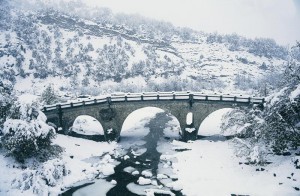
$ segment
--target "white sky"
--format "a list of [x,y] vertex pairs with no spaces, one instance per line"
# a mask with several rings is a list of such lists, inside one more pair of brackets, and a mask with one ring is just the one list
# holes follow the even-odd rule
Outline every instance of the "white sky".
[[159,19],[170,22],[177,26],[184,26],[192,28],[196,30],[202,30],[206,32],[232,33],[236,33],[244,36],[253,38],[258,37],[267,37],[274,38],[279,44],[294,44],[296,39],[300,41],[300,0],[84,0],[88,5],[102,7],[110,7],[114,13],[119,12],[134,14],[139,14],[151,18]]

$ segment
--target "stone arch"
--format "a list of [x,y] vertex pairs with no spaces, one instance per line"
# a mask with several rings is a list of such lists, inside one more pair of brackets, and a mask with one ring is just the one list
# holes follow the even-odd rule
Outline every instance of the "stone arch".
[[48,121],[52,122],[51,118],[52,119],[55,120],[53,123],[62,128],[64,133],[67,134],[70,130],[70,129],[73,125],[74,122],[77,117],[85,115],[96,119],[102,126],[103,128],[103,125],[99,115],[99,108],[100,107],[87,105],[87,106],[74,107],[70,108],[65,108],[61,110],[61,111],[57,109],[47,113]]
[[[176,121],[175,123],[177,123],[180,130],[179,124],[180,124],[177,118],[171,113],[170,112],[158,107],[153,107],[145,106],[136,110],[135,110],[128,115],[124,121],[121,129],[120,136],[120,137],[124,137],[133,136],[142,137],[146,136],[148,132],[142,133],[138,130],[141,127],[137,127],[140,125],[138,123],[137,126],[131,126],[130,128],[130,123],[134,123],[135,120],[142,120],[149,117],[153,117],[158,113],[163,112],[170,117],[169,121],[170,120]],[[174,137],[176,129],[176,124],[175,125],[175,129],[169,130],[168,128],[163,134],[167,137]],[[179,136],[180,132],[178,129],[177,136]],[[137,134],[139,135],[135,135],[135,133]]]
[[[101,110],[100,112],[100,116],[103,116],[108,117],[104,123],[100,121],[103,126],[104,130],[116,130],[116,132],[114,133],[117,138],[119,138],[121,129],[122,129],[122,126],[126,119],[130,114],[136,110],[146,107],[154,107],[159,108],[172,115],[178,120],[181,128],[185,127],[186,116],[190,109],[190,108],[189,104],[185,101],[180,102],[176,101],[177,102],[171,101],[151,101],[149,102],[138,102],[116,103],[112,103],[108,108],[106,105],[106,108]],[[107,135],[112,134],[108,132],[105,134]]]
[[230,104],[219,104],[201,103],[195,103],[192,108],[191,111],[194,115],[194,126],[196,129],[196,133],[198,136],[198,131],[203,121],[211,114],[221,109],[228,108],[234,108],[237,106]]
[[203,120],[198,128],[198,135],[205,136],[209,136],[216,135],[221,133],[220,126],[222,116],[226,113],[234,109],[232,108],[221,108],[211,113]]

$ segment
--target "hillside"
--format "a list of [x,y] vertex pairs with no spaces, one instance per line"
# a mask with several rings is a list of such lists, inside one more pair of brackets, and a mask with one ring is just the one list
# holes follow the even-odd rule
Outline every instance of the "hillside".
[[110,10],[100,8],[84,15],[65,5],[58,8],[47,4],[39,5],[40,9],[24,9],[31,6],[23,2],[19,4],[3,1],[4,9],[1,10],[1,21],[0,46],[0,77],[8,80],[15,84],[15,90],[21,93],[27,92],[39,95],[50,83],[62,95],[68,93],[72,95],[85,94],[97,95],[118,91],[126,92],[145,91],[165,91],[180,90],[213,91],[262,95],[265,90],[262,84],[262,77],[278,73],[283,70],[286,63],[288,53],[287,49],[276,44],[273,40],[260,38],[253,40],[236,35],[220,35],[216,33],[211,34],[199,32],[184,28],[178,28],[168,23],[147,19],[140,16],[133,16],[121,14],[112,14]]

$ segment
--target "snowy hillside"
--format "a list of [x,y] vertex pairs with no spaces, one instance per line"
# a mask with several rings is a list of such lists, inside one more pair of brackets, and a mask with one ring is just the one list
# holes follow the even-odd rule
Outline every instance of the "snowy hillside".
[[[155,21],[138,16],[120,15],[114,15],[108,10],[98,8],[98,12],[91,12],[90,16],[84,15],[68,7],[59,9],[55,6],[41,5],[39,9],[26,9],[25,3],[18,6],[12,3],[3,11],[7,16],[1,20],[4,24],[0,34],[0,77],[7,79],[15,84],[15,89],[22,93],[27,92],[39,95],[51,83],[62,95],[67,93],[76,94],[91,94],[95,95],[108,93],[116,91],[130,92],[135,91],[168,91],[177,90],[214,91],[236,93],[262,94],[261,85],[256,84],[262,77],[282,71],[287,60],[287,49],[276,44],[272,39],[259,39],[251,40],[235,35],[225,35],[211,34],[175,27],[168,23]],[[106,13],[104,17],[98,13]]]

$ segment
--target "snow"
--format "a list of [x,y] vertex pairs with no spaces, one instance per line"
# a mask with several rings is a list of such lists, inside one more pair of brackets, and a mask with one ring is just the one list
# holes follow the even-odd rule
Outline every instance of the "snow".
[[116,185],[117,183],[117,181],[115,180],[111,180],[111,184]]
[[257,145],[255,146],[254,147],[251,153],[250,152],[250,157],[249,157],[251,162],[258,163],[266,161],[264,159],[264,157],[267,155],[263,152],[265,152],[265,150],[261,149],[261,147]]
[[171,196],[175,196],[175,194],[170,191],[163,190],[159,189],[146,189],[145,192],[146,190],[146,195],[149,196],[155,196],[155,194],[162,194]]
[[[23,120],[15,119],[9,119],[7,120],[6,120],[3,126],[3,134],[9,134],[12,132],[14,132],[15,133],[14,138],[20,138],[24,137],[28,139],[32,137],[36,138],[40,137],[45,138],[51,128],[45,122],[39,121],[33,121],[27,122]],[[38,129],[36,128],[39,127]]]
[[163,132],[164,132],[164,136],[167,137],[174,139],[179,139],[180,137],[181,129],[180,124],[177,118],[173,116],[170,116],[172,119],[168,122],[166,127]]
[[185,128],[185,132],[186,131],[190,133],[194,132],[196,129],[194,128]]
[[145,153],[147,150],[146,148],[140,148],[135,150],[131,149],[131,155],[132,153],[135,157],[138,156],[139,156]]
[[[100,174],[105,176],[110,175],[114,172],[114,168],[116,164],[109,154],[115,154],[114,150],[117,144],[113,142],[112,143],[102,142],[96,142],[88,140],[62,135],[57,135],[57,137],[53,143],[61,146],[66,150],[63,154],[63,159],[66,163],[66,167],[72,172],[64,178],[64,186],[70,186],[75,183],[82,180],[89,179],[93,179],[96,175]],[[106,154],[106,155],[101,158],[102,154]]]
[[102,167],[102,171],[103,175],[108,176],[114,173],[114,165],[108,165],[110,164],[106,165],[103,165]]
[[[145,136],[149,133],[149,129],[144,127],[149,121],[149,119],[154,118],[156,114],[161,112],[165,112],[165,111],[159,108],[153,107],[144,107],[133,112],[127,117],[123,124],[121,134],[121,143],[124,139],[127,143],[129,138],[136,140]],[[167,114],[172,119],[168,122],[168,126],[164,129],[164,135],[171,138],[176,139],[174,138],[179,138],[179,132],[181,132],[181,130],[180,125],[178,121],[174,116]]]
[[135,170],[137,171],[133,171],[132,174],[133,175],[139,175],[139,171]]
[[[100,174],[100,176],[110,175],[114,172],[114,168],[117,163],[112,159],[110,155],[115,153],[114,148],[115,150],[117,144],[113,142],[109,144],[106,142],[96,142],[78,138],[75,138],[59,134],[53,142],[55,144],[63,147],[64,151],[59,159],[54,159],[40,164],[37,169],[31,162],[28,162],[28,169],[23,171],[21,165],[17,163],[10,157],[5,157],[4,151],[0,151],[0,168],[6,168],[1,171],[0,186],[0,195],[21,195],[20,189],[12,189],[11,183],[14,179],[14,186],[17,187],[21,186],[25,188],[26,181],[22,180],[24,175],[28,176],[32,176],[32,178],[26,178],[29,185],[32,181],[32,187],[38,190],[42,190],[43,194],[57,195],[63,190],[83,180],[94,179],[96,175]],[[101,188],[104,192],[109,190],[113,185],[110,183],[105,181],[98,181],[93,185],[101,184]],[[22,195],[32,195],[34,189],[31,189],[22,191]],[[44,179],[47,179],[48,183],[53,186],[46,187]],[[75,195],[81,195],[80,192],[86,190],[81,188]],[[85,191],[90,191],[97,188],[93,186]],[[98,192],[102,190],[98,188]]]
[[153,176],[152,172],[148,170],[144,170],[144,172],[143,170],[141,174],[147,178],[151,178]]
[[[204,119],[200,126],[198,131],[198,135],[206,136],[210,136],[218,134],[223,134],[220,127],[222,120],[223,115],[232,110],[233,109],[228,108],[224,108],[216,111],[212,113]],[[224,133],[224,135],[227,135],[227,133]]]
[[141,186],[134,183],[131,183],[127,185],[126,188],[131,192],[138,195],[144,195],[148,194],[146,192],[146,190],[151,189],[155,188],[154,187],[154,186],[149,184],[147,185],[143,185]]
[[100,122],[96,119],[90,116],[86,115],[80,115],[82,116],[78,116],[75,120],[72,127],[72,131],[73,131],[80,134],[89,135],[104,135],[103,127],[102,126]]
[[[0,187],[0,195],[21,195],[20,190],[16,189],[12,189],[11,184],[13,180],[14,180],[16,176],[21,176],[23,171],[23,170],[19,168],[17,170],[16,166],[17,164],[15,161],[12,157],[5,157],[5,155],[2,149],[0,149],[0,166],[2,169],[1,168]],[[32,195],[32,193],[27,192],[29,191],[25,191],[24,190],[23,195]]]
[[163,110],[158,108],[152,107],[146,107],[137,110],[131,113],[125,120],[122,127],[121,134],[121,140],[133,138],[136,140],[145,136],[149,133],[149,129],[144,127],[146,123],[147,123],[149,119],[154,117],[158,112],[163,112]]
[[131,172],[135,171],[135,168],[134,168],[130,166],[125,168],[124,168],[123,172],[124,171],[128,173],[133,173]]
[[[209,138],[200,140],[190,143],[185,143],[174,141],[174,144],[191,150],[176,154],[177,162],[173,163],[174,169],[178,175],[178,180],[173,183],[174,186],[182,188],[183,195],[199,195],[199,190],[202,195],[229,195],[233,194],[246,195],[299,195],[292,187],[298,187],[298,182],[285,178],[293,172],[296,180],[300,177],[300,172],[295,169],[290,158],[273,157],[275,163],[273,164],[262,166],[256,166],[241,164],[238,162],[244,162],[244,160],[235,156],[233,151],[233,147],[231,141],[223,141],[213,136]],[[256,171],[257,168],[264,168],[264,171]],[[273,173],[277,173],[277,177],[273,177]],[[284,183],[281,185],[278,183]]]
[[193,122],[193,113],[191,112],[189,112],[186,117],[186,123],[187,125],[191,125]]
[[26,93],[24,94],[23,94],[19,96],[18,97],[18,101],[20,105],[30,105],[35,102],[38,102],[38,96],[32,94]]
[[157,179],[167,179],[169,177],[164,174],[157,174]]
[[48,161],[42,165],[42,169],[43,173],[42,174],[42,178],[45,179],[50,186],[56,186],[57,184],[57,180],[62,180],[63,176],[66,176],[68,170],[65,165],[65,162],[59,159],[53,159]]
[[300,94],[300,86],[299,84],[295,90],[291,92],[289,97],[292,102],[296,99],[294,98],[297,98]]
[[109,190],[115,186],[115,184],[107,181],[103,179],[97,179],[95,183],[86,187],[82,188],[78,190],[73,193],[73,196],[85,196],[83,195],[93,196],[106,195],[106,194]]
[[129,159],[130,157],[127,155],[126,155],[122,158],[125,160]]
[[279,91],[280,92],[275,93],[265,99],[267,100],[265,101],[269,101],[271,106],[272,105],[273,105],[280,100],[280,97],[283,96],[283,95],[287,89],[287,87],[284,88]]
[[[67,30],[62,28],[58,29],[62,36],[56,40],[54,37],[53,27],[45,24],[39,23],[37,27],[39,30],[45,32],[51,39],[51,43],[49,46],[52,56],[48,64],[48,68],[55,70],[53,59],[55,55],[53,54],[57,45],[55,41],[61,42],[61,57],[68,62],[70,59],[66,57],[67,49],[74,48],[73,57],[79,53],[79,45],[85,47],[89,44],[93,45],[94,51],[90,51],[86,54],[91,58],[92,69],[95,69],[96,62],[99,55],[96,50],[102,49],[104,45],[113,45],[117,43],[120,38],[123,45],[129,45],[134,52],[132,53],[125,49],[126,54],[130,57],[128,63],[126,70],[130,70],[133,64],[150,59],[145,53],[149,49],[153,48],[153,56],[156,56],[158,61],[167,61],[163,58],[166,56],[171,59],[171,64],[175,65],[179,62],[183,67],[183,73],[177,77],[188,81],[190,76],[194,76],[202,79],[208,82],[213,77],[217,77],[226,84],[226,89],[215,87],[216,91],[231,92],[235,91],[244,92],[235,89],[234,82],[234,77],[238,74],[248,75],[254,78],[258,78],[275,70],[282,70],[285,61],[279,59],[256,56],[246,51],[248,49],[242,49],[239,51],[230,51],[226,45],[222,43],[205,43],[206,36],[199,32],[193,34],[200,39],[192,43],[188,41],[186,42],[175,35],[172,40],[170,47],[157,48],[155,45],[132,40],[127,37],[135,37],[130,35],[120,37],[118,33],[108,34],[104,33],[79,36],[78,41],[73,41],[70,46],[66,44],[67,40],[72,39],[78,35],[76,28]],[[26,49],[26,53],[21,52],[25,59],[22,67],[26,73],[31,74],[25,78],[18,76],[15,88],[19,93],[29,92],[38,95],[50,84],[53,84],[55,90],[59,90],[61,94],[69,92],[73,95],[86,91],[90,91],[95,95],[108,93],[126,88],[133,91],[138,92],[149,89],[152,83],[156,80],[158,84],[163,80],[165,81],[170,79],[156,78],[160,73],[150,79],[139,76],[130,78],[124,79],[119,83],[108,80],[99,83],[90,78],[90,84],[87,88],[81,85],[75,86],[70,85],[71,80],[62,76],[50,76],[45,79],[34,78],[33,74],[35,70],[29,70],[29,60],[34,58],[33,51],[27,45],[23,43],[15,32],[5,31],[0,36],[0,42],[3,47],[10,42],[12,45],[21,44]],[[98,26],[105,32],[108,29],[115,32],[125,33],[120,30],[114,29],[114,26],[109,22],[100,26],[92,20],[78,19],[87,25]],[[85,63],[81,62],[73,65],[80,69],[77,79],[80,83],[85,76],[86,72]],[[14,64],[16,60],[11,54],[10,56],[4,55],[0,60],[1,65]],[[269,65],[270,69],[263,71],[258,67],[264,62]],[[253,63],[246,64],[242,63],[237,59],[239,57],[244,58]],[[5,35],[8,34],[11,36],[11,41],[6,40]],[[176,51],[177,56],[167,51]],[[196,87],[199,85],[199,81],[194,80]],[[45,44],[41,38],[41,45]],[[160,39],[158,36],[153,39]],[[131,29],[125,26],[125,29]],[[64,17],[69,17],[65,14]]]
[[146,178],[142,177],[139,177],[138,181],[137,181],[139,185],[146,185],[151,184],[151,179]]

